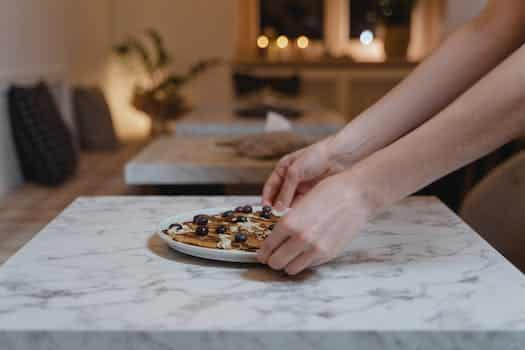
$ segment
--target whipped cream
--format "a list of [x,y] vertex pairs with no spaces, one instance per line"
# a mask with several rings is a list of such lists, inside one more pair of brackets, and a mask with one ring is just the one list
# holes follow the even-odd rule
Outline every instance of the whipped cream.
[[246,222],[242,223],[238,223],[238,225],[242,228],[246,229],[257,228],[257,224],[250,222]]
[[278,211],[274,209],[272,209],[272,214],[277,217],[281,217],[285,215],[290,209],[288,208],[289,209],[285,209],[282,211]]
[[236,233],[243,229],[251,231],[253,229],[257,229],[261,230],[264,227],[262,223],[254,222],[243,222],[241,223],[235,223],[237,224],[231,226],[229,230],[233,233]]
[[219,235],[219,239],[221,240],[217,243],[217,247],[221,249],[232,249],[232,242],[228,235]]
[[177,235],[181,234],[190,233],[191,231],[191,229],[186,225],[182,225],[182,228],[177,230],[175,227],[167,230],[168,234],[173,235]]

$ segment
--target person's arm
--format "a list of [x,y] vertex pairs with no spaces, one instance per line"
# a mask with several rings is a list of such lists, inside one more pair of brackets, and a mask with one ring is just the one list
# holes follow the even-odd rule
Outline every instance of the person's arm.
[[525,30],[520,29],[525,26],[525,0],[491,0],[482,13],[455,33],[430,57],[407,78],[377,103],[364,112],[337,134],[305,149],[283,158],[277,165],[265,184],[263,194],[263,202],[281,209],[291,206],[323,179],[349,168],[356,163],[393,142],[431,118],[471,86],[518,47],[525,39]]
[[525,46],[523,46],[436,116],[397,141],[361,161],[348,170],[327,178],[316,186],[283,217],[257,254],[260,260],[275,269],[283,269],[292,275],[308,267],[331,260],[340,254],[365,224],[367,220],[393,203],[416,191],[440,177],[484,155],[525,132]]
[[523,67],[525,60],[525,46],[524,45],[448,107],[436,116],[406,136],[357,164],[347,174],[350,183],[355,181],[374,198],[378,199],[381,207],[392,203],[419,189],[452,171],[484,155],[525,132],[525,71]]
[[352,121],[349,125],[335,136],[331,146],[331,152],[334,161],[351,165],[357,161],[388,145],[434,116],[471,86],[523,43],[525,39],[525,30],[521,30],[525,23],[525,0],[491,0],[481,14],[454,33],[432,55],[416,68],[414,72],[379,101]]

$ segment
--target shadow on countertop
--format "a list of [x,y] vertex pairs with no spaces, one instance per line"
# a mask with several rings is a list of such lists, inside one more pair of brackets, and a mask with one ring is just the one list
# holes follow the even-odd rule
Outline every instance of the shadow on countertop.
[[251,281],[264,282],[300,282],[308,280],[312,278],[316,275],[316,271],[311,269],[295,276],[290,276],[281,271],[274,271],[264,265],[252,263],[236,263],[208,260],[183,254],[172,249],[155,233],[150,236],[147,242],[147,247],[151,252],[160,257],[171,261],[183,264],[204,267],[208,267],[230,269],[239,270],[241,278]]

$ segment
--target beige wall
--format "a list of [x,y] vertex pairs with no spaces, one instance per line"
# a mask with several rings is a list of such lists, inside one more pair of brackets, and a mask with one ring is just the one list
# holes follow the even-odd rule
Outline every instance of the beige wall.
[[4,17],[0,22],[0,32],[2,36],[2,45],[0,59],[0,72],[2,76],[25,73],[32,71],[41,71],[65,66],[67,61],[65,42],[65,32],[64,19],[65,15],[64,4],[67,0],[47,0],[43,1],[33,0],[1,0],[0,5],[0,13]]
[[[173,69],[182,72],[198,59],[213,57],[220,57],[228,61],[233,57],[236,22],[236,0],[211,1],[207,0],[153,0],[149,1],[137,0],[114,0],[112,9],[114,24],[114,41],[124,38],[130,34],[141,34],[145,28],[154,28],[160,32],[165,39],[167,47],[172,51],[175,58]],[[148,131],[149,125],[146,118],[132,109],[128,104],[133,79],[127,70],[113,60],[109,68],[105,84],[115,116],[119,135],[125,138],[141,136]],[[221,67],[205,73],[189,87],[187,92],[195,103],[201,105],[216,105],[225,104],[231,101],[231,93],[229,68]]]
[[111,0],[76,0],[72,1],[65,1],[65,10],[67,14],[65,18],[66,34],[66,43],[68,50],[68,68],[70,80],[75,83],[88,84],[99,84],[102,78],[107,62],[110,51],[112,40]]

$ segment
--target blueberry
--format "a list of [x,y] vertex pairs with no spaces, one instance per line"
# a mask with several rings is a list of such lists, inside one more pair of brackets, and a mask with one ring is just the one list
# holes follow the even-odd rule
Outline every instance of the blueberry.
[[181,224],[177,223],[175,223],[171,225],[170,224],[169,229],[171,229],[175,228],[177,231],[182,229],[183,228]]
[[242,212],[248,214],[253,212],[253,208],[249,205],[247,205],[242,208]]
[[235,222],[240,223],[244,222],[248,222],[248,218],[243,216],[238,216],[237,218],[236,216]]
[[227,230],[227,227],[225,225],[221,225],[216,228],[216,233],[219,234],[225,234]]
[[267,219],[271,219],[272,215],[271,212],[267,212],[263,211],[260,213],[260,217],[263,218]]
[[193,219],[193,223],[201,226],[206,225],[207,225],[208,221],[208,217],[205,215],[196,215]]
[[262,207],[262,212],[265,213],[271,213],[272,211],[272,207],[267,205],[266,205]]
[[247,238],[247,235],[245,233],[241,232],[236,234],[235,234],[234,238],[235,242],[240,243],[246,242]]
[[239,213],[243,212],[243,209],[245,209],[241,206],[235,208],[235,212]]
[[273,230],[275,226],[275,224],[271,224],[268,228],[269,230]]
[[207,235],[209,231],[207,227],[205,226],[198,226],[195,231],[196,235],[201,236],[205,236]]
[[234,216],[234,211],[228,210],[230,211],[223,212],[222,215],[223,218],[229,218]]

